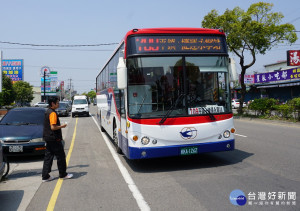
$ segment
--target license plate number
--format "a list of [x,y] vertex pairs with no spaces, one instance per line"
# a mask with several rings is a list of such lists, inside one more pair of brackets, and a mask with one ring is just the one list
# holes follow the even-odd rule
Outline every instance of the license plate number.
[[183,155],[189,155],[198,154],[198,148],[196,147],[184,147],[186,148],[181,148],[180,154]]
[[9,146],[9,152],[23,152],[23,146]]

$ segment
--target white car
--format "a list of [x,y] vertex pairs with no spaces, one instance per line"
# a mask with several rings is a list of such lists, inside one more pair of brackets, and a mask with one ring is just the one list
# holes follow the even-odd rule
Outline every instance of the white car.
[[88,117],[89,115],[89,106],[88,101],[86,97],[87,96],[74,96],[74,100],[73,101],[71,113],[72,113],[72,117],[76,116],[76,115],[80,116],[78,115],[84,115]]
[[39,103],[35,103],[34,106],[35,107],[41,107],[46,108],[50,105],[48,103],[42,102],[37,102]]
[[[232,108],[236,109],[237,108],[241,105],[240,104],[239,99],[232,99]],[[246,107],[246,103],[244,101],[243,103],[243,107]]]

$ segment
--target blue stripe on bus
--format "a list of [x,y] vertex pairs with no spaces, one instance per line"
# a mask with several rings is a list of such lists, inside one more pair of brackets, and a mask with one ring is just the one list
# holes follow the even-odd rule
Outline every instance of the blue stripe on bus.
[[[197,147],[198,149],[198,154],[209,152],[228,151],[234,150],[235,146],[234,139],[233,140],[214,142],[203,143],[184,145],[169,146],[159,147],[143,147],[139,148],[133,147],[128,147],[128,152],[127,150],[126,154],[128,153],[127,157],[129,157],[129,159],[145,159],[150,158],[165,157],[176,156],[180,156],[181,149],[185,147]],[[146,156],[142,156],[142,152],[146,152]],[[228,144],[230,144],[230,148],[226,148]]]

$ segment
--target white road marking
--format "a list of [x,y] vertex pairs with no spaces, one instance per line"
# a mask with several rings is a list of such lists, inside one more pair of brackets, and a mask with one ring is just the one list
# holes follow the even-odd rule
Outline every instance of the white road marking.
[[112,144],[106,136],[105,134],[104,136],[97,122],[93,116],[92,117],[93,119],[103,137],[107,146],[109,149],[119,169],[125,181],[128,185],[129,188],[132,193],[133,197],[135,198],[140,210],[151,210],[149,206],[135,184],[133,180],[128,172],[126,168],[122,163],[117,154]]
[[248,136],[237,134],[235,133],[236,136],[246,137],[245,138]]

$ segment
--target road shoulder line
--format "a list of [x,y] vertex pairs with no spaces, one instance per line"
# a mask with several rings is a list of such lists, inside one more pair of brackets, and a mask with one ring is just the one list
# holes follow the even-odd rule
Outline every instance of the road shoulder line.
[[140,209],[141,210],[151,210],[148,204],[138,189],[126,168],[122,163],[120,159],[114,149],[112,145],[106,136],[102,133],[100,128],[97,122],[93,116],[92,117],[95,123],[103,137],[105,142],[111,153],[122,175],[124,179],[128,186]]

